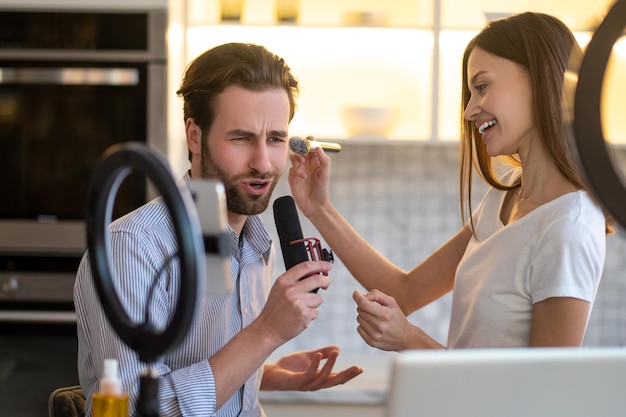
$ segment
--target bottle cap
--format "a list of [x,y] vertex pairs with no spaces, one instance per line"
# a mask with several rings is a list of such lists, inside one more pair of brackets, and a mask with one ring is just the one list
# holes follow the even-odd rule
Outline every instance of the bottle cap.
[[104,359],[104,369],[103,376],[100,380],[99,390],[101,394],[110,395],[117,395],[122,394],[121,379],[120,381],[118,370],[118,363],[116,359]]

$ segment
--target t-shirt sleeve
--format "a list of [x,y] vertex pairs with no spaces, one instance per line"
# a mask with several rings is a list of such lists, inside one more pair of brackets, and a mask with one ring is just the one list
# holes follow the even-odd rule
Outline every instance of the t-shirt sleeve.
[[563,218],[550,225],[539,240],[530,263],[530,286],[532,302],[535,303],[551,297],[571,297],[593,302],[602,273],[604,256],[604,235],[600,236],[597,232],[587,226],[581,218],[574,221],[570,218]]

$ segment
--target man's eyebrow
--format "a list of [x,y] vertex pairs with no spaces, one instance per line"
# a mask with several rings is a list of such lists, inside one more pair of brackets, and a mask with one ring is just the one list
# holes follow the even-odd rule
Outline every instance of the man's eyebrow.
[[[227,132],[228,134],[233,136],[252,137],[257,137],[258,135],[257,133],[243,129],[234,129],[232,130]],[[288,135],[286,131],[281,129],[279,130],[273,130],[268,133],[268,136],[285,137]]]
[[288,133],[284,130],[273,130],[269,132],[269,136],[276,137],[287,137]]
[[234,136],[256,136],[256,133],[252,132],[248,130],[242,129],[234,129],[227,132],[225,132],[229,135]]

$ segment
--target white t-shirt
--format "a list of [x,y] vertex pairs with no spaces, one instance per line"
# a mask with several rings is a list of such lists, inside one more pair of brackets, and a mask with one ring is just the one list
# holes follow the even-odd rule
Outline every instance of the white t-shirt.
[[474,216],[477,238],[473,236],[457,269],[453,295],[451,319],[448,338],[448,348],[527,347],[529,341],[533,304],[551,297],[571,297],[589,301],[593,305],[604,265],[606,240],[605,229],[605,218],[601,210],[584,191],[568,193],[535,209],[515,222],[505,225],[500,221],[500,214],[506,191],[490,189],[476,210]]

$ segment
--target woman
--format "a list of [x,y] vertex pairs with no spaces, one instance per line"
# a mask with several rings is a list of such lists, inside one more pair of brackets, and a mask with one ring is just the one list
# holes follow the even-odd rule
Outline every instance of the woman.
[[[446,348],[408,321],[406,316],[453,290],[452,312],[447,348],[547,346],[581,346],[603,268],[607,227],[605,216],[589,195],[570,154],[567,124],[562,107],[564,76],[571,58],[580,57],[581,51],[569,29],[555,17],[536,13],[525,13],[491,23],[468,44],[463,59],[463,117],[461,156],[461,213],[469,206],[470,218],[460,231],[413,270],[406,272],[391,263],[364,241],[331,204],[329,192],[330,160],[320,149],[305,156],[293,155],[289,178],[291,189],[298,205],[353,275],[369,292],[363,295],[356,291],[353,296],[358,310],[358,332],[369,345],[385,350],[426,349]],[[472,166],[491,187],[473,213],[470,205]],[[502,157],[512,163],[503,175],[497,176],[493,164]]]

